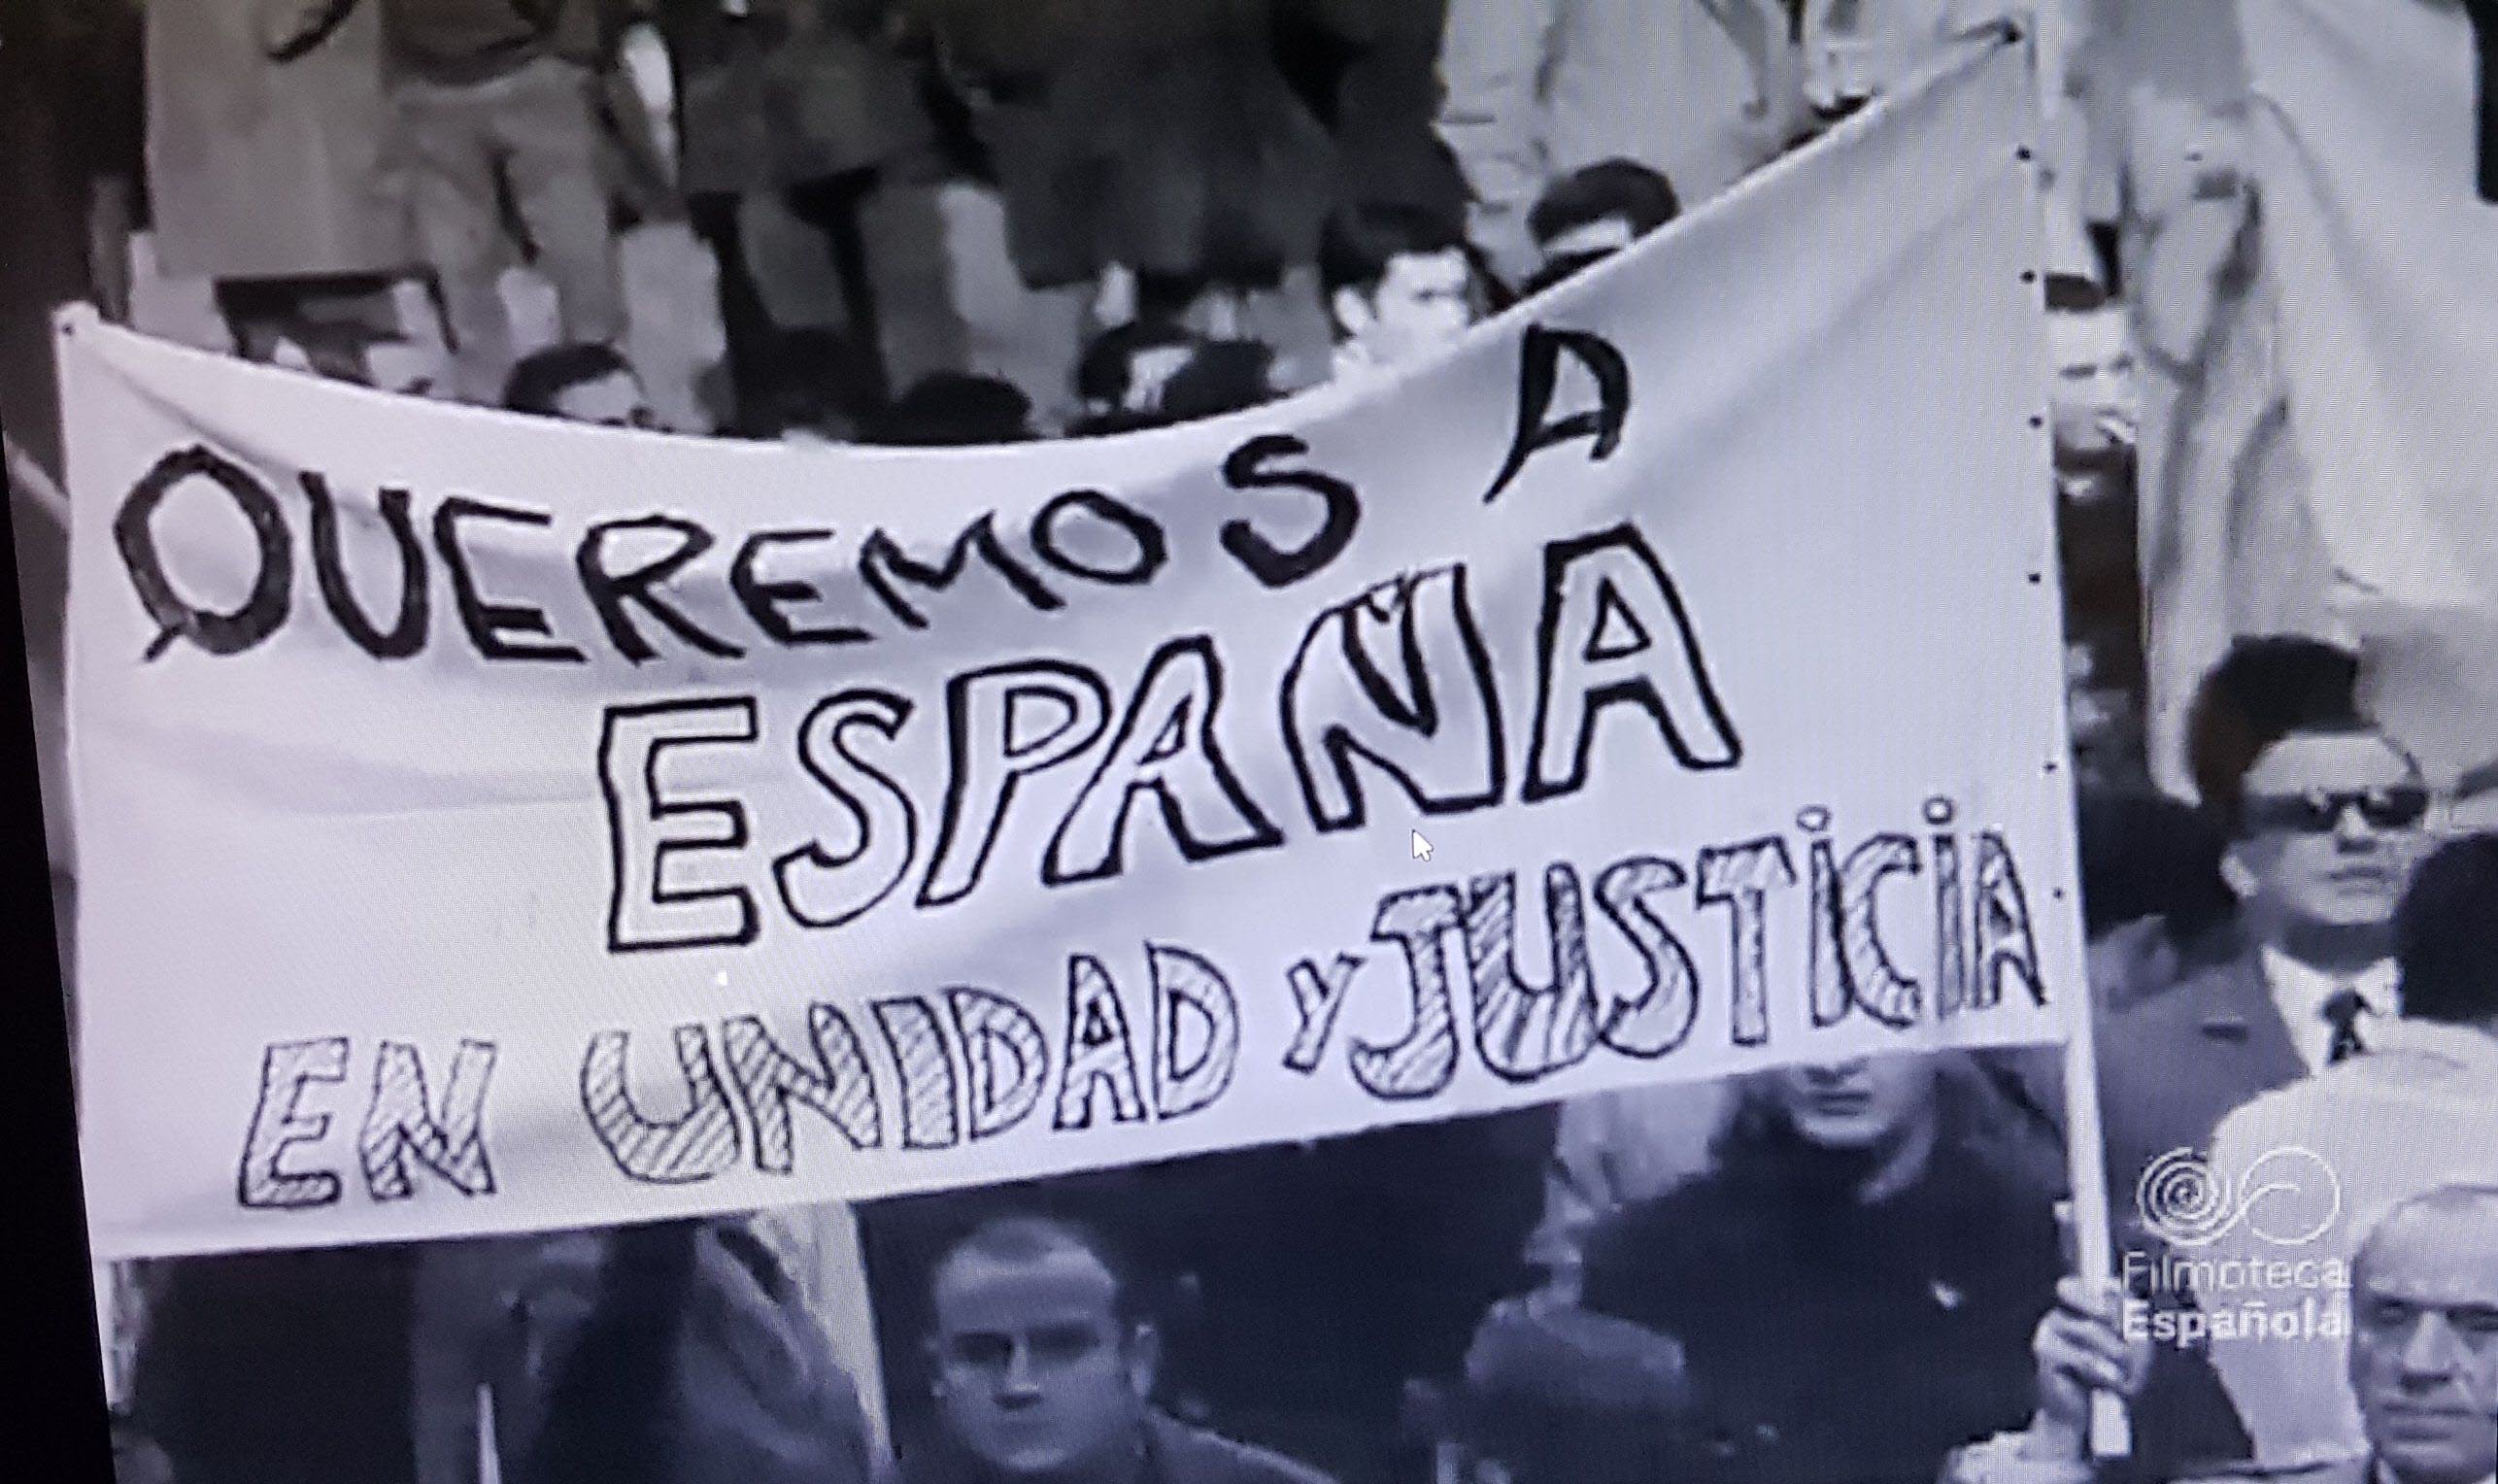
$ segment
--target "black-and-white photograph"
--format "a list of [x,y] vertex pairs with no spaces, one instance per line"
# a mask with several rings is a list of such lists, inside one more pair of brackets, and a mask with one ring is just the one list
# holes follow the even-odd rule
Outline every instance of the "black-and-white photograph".
[[2498,5],[2481,0],[0,0],[0,418],[32,729],[25,860],[46,866],[67,1066],[87,1272],[110,1477],[143,1484],[2498,1484]]

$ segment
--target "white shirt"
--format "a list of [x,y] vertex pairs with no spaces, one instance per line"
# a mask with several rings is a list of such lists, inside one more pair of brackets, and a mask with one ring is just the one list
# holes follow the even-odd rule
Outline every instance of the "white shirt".
[[2321,971],[2269,946],[2261,951],[2263,973],[2275,1004],[2303,1062],[2312,1072],[2326,1065],[2334,1029],[2324,1012],[2327,1001],[2346,986],[2356,991],[2363,1000],[2356,1029],[2363,1046],[2374,1047],[2376,1030],[2400,1015],[2398,968],[2392,959],[2381,960],[2352,977],[2338,976]]
[[[2403,1200],[2443,1184],[2498,1182],[2498,1033],[2395,1018],[2364,1030],[2370,1052],[2256,1098],[2223,1119],[2212,1136],[2211,1169],[2219,1190],[2245,1190],[2248,1174],[2298,1179],[2301,1188],[2239,1222],[2193,1255],[2219,1263],[2327,1260],[2347,1264],[2376,1221]],[[2241,1416],[2261,1467],[2288,1469],[2366,1456],[2369,1445],[2347,1377],[2348,1294],[2314,1269],[2292,1270],[2292,1282],[2257,1284],[2252,1265],[2212,1270],[2220,1286],[2196,1295],[2206,1310],[2301,1311],[2312,1300],[2319,1323],[2331,1319],[2339,1329],[2304,1330],[2297,1339],[2249,1335],[2211,1341],[2211,1360]],[[2326,1226],[2311,1234],[2304,1228],[2329,1209]]]

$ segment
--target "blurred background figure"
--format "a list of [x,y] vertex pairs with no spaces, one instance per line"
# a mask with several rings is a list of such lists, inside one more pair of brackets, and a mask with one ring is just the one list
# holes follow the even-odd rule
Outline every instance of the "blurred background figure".
[[1203,339],[1183,327],[1161,320],[1141,320],[1101,332],[1087,348],[1076,368],[1076,389],[1084,413],[1068,431],[1083,436],[1107,434],[1163,423],[1165,392],[1174,375],[1188,364]]
[[[303,318],[355,321],[378,331],[400,328],[389,286],[414,260],[404,143],[387,82],[385,18],[378,4],[261,4],[256,0],[199,0],[196,4],[133,7],[144,27],[145,102],[130,120],[144,125],[146,152],[112,188],[117,195],[146,181],[152,270],[212,283],[216,315],[238,354],[265,361],[284,323]],[[124,231],[141,224],[134,202],[118,208]],[[110,96],[116,75],[106,63],[96,80]],[[122,243],[105,252],[125,258],[130,249]]]
[[866,442],[900,447],[972,447],[1031,441],[1039,437],[1030,398],[1011,384],[996,378],[965,373],[933,373],[907,388],[875,422]]
[[657,12],[677,67],[681,135],[679,184],[695,230],[713,252],[735,416],[753,422],[747,400],[763,394],[780,324],[758,264],[757,219],[777,213],[812,239],[814,262],[801,265],[830,283],[859,385],[875,398],[929,370],[960,364],[964,347],[945,270],[947,246],[936,192],[946,169],[925,64],[898,42],[895,10],[888,0],[660,0]]
[[1285,0],[1075,0],[1042,9],[962,0],[911,0],[911,10],[930,30],[1002,195],[1008,249],[1027,287],[1062,294],[1072,311],[1070,339],[1144,316],[1182,320],[1205,334],[1275,337],[1280,305],[1252,303],[1285,289],[1289,271],[1312,264],[1334,176],[1333,143],[1306,98],[1286,78],[1276,49]]
[[2088,757],[2095,779],[2140,793],[2151,790],[2144,729],[2146,707],[2144,591],[2141,576],[2136,475],[2139,406],[2134,338],[2128,311],[2089,279],[2060,272],[2047,278],[2048,332],[2054,366],[2049,411],[2068,646],[2074,651],[2076,752]]
[[1337,331],[1334,377],[1359,376],[1424,357],[1454,341],[1473,320],[1476,308],[1470,266],[1457,222],[1421,208],[1389,204],[1364,204],[1337,213],[1327,224],[1321,268],[1329,308]]
[[1163,413],[1173,422],[1186,422],[1244,411],[1266,404],[1283,393],[1277,379],[1277,358],[1271,347],[1253,340],[1213,340],[1195,349],[1187,361],[1172,374],[1163,395]]
[[800,445],[839,445],[859,442],[883,413],[884,403],[853,340],[826,327],[808,326],[773,332],[754,375],[738,429],[747,436]]
[[[463,392],[469,400],[490,401],[511,367],[513,333],[497,282],[520,247],[555,288],[563,339],[621,346],[625,330],[625,306],[606,181],[608,162],[592,99],[629,18],[626,0],[565,0],[525,8],[455,0],[371,0],[380,13],[393,144],[401,153],[417,257],[434,276]],[[263,7],[263,40],[271,59],[284,62],[321,48],[357,8],[356,0],[295,4]]]
[[1616,158],[1586,166],[1555,181],[1537,199],[1527,220],[1539,256],[1538,266],[1525,287],[1528,293],[1540,291],[1615,253],[1675,219],[1681,209],[1671,186],[1662,174],[1637,162]]
[[444,399],[452,394],[452,366],[438,345],[411,339],[393,330],[378,330],[357,321],[296,319],[273,323],[265,358],[272,364],[401,395]]
[[607,427],[656,428],[658,424],[633,368],[613,349],[600,343],[571,343],[532,353],[513,368],[503,392],[502,406],[509,411]]
[[1451,0],[1440,71],[1445,86],[1438,126],[1462,168],[1471,198],[1468,234],[1507,285],[1524,285],[1539,263],[1527,224],[1528,211],[1552,181],[1583,166],[1611,158],[1629,158],[1663,173],[1689,207],[1704,203],[1779,152],[1805,125],[1800,51],[1783,0]]

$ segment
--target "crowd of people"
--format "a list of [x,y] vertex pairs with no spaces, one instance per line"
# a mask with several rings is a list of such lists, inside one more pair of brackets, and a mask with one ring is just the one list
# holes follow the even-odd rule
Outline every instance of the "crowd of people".
[[[2058,1064],[2030,1056],[1907,1054],[865,1208],[852,1219],[876,1300],[882,1427],[806,1293],[825,1223],[800,1212],[481,1242],[143,1264],[126,1413],[130,1484],[309,1480],[1224,1484],[1711,1480],[2176,1481],[2274,1470],[2366,1484],[2486,1484],[2498,1457],[2498,770],[2439,790],[2369,713],[2356,654],[2289,634],[2242,639],[2201,682],[2181,738],[2194,801],[2162,788],[2150,731],[2143,450],[2245,202],[2203,116],[2170,130],[2193,162],[2143,166],[2124,214],[2095,206],[2089,146],[2045,150],[2052,449],[2109,1186],[2120,1253],[2174,1251],[2135,1198],[2144,1171],[2170,1150],[2207,1150],[2222,1176],[2275,1148],[2317,1150],[2341,1178],[2341,1206],[2313,1252],[2346,1264],[2347,1284],[2311,1297],[2346,1319],[2345,1337],[2153,1342],[2131,1319],[2240,1310],[2245,1298],[2169,1283],[2130,1293],[2076,1266]],[[98,0],[64,34],[138,45],[152,127],[86,130],[100,181],[150,133],[145,193],[162,259],[205,277],[237,354],[390,391],[624,428],[666,423],[631,340],[637,315],[707,315],[725,349],[691,430],[796,444],[976,445],[1120,434],[1215,416],[1426,359],[1483,316],[1587,270],[1833,126],[2016,6],[1943,0],[373,0],[157,5],[117,29]],[[710,252],[712,303],[654,306],[627,288],[619,235],[674,220]],[[946,192],[968,185],[996,206],[1016,309],[990,326],[963,305]],[[784,323],[759,229],[794,224],[834,323]],[[276,109],[259,139],[160,137],[221,93]],[[2095,1393],[2131,1402],[2131,1459],[2094,1461],[2084,1424]],[[504,286],[523,261],[554,289],[553,333],[524,334]],[[243,48],[250,83],[169,48],[203,27]],[[46,479],[13,445],[12,485]]]

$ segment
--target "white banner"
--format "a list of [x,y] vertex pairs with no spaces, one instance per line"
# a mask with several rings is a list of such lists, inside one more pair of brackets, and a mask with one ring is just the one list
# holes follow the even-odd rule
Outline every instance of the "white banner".
[[2481,0],[2241,0],[2241,19],[2257,106],[2252,114],[2266,267],[2278,284],[2279,353],[2293,436],[2311,470],[2317,525],[2335,561],[2368,597],[2414,606],[2498,609],[2498,425],[2488,413],[2498,394],[2498,307],[2487,292],[2498,255],[2498,134],[2481,119],[2482,24],[2498,27],[2498,9]]
[[1181,430],[996,450],[815,452],[595,429],[394,399],[144,341],[79,316],[64,322],[75,529],[72,663],[86,1172],[98,1250],[123,1256],[597,1224],[979,1182],[1349,1130],[1890,1047],[2053,1042],[2082,996],[2046,449],[2031,100],[2018,49],[1997,44],[1583,280],[1480,328],[1440,363]]

